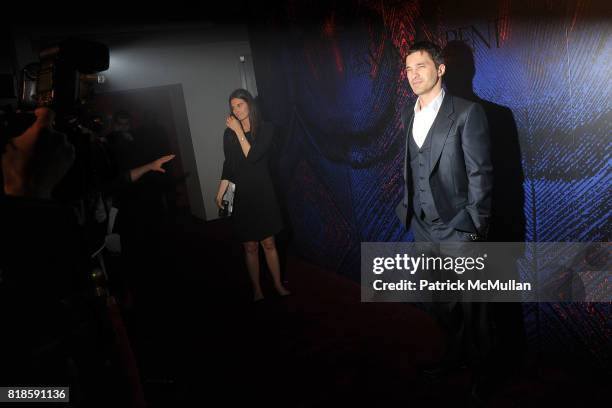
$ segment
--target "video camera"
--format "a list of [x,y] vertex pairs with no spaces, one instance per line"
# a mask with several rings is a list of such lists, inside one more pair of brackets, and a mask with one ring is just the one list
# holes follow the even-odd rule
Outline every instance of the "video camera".
[[97,74],[109,68],[109,50],[106,45],[92,41],[73,38],[69,38],[54,46],[46,48],[40,52],[40,62],[28,64],[21,72],[18,100],[16,112],[6,112],[1,125],[3,143],[23,133],[35,120],[33,112],[37,107],[49,107],[56,112],[56,128],[61,131],[66,131],[75,121],[82,122],[80,107],[86,103],[91,96],[94,84],[102,82],[102,77]]
[[79,103],[86,100],[90,94],[91,84],[99,81],[100,77],[96,74],[109,68],[109,50],[107,46],[96,42],[79,39],[68,39],[56,46],[50,47],[40,52],[40,64],[31,64],[24,69],[21,81],[19,100],[19,108],[24,109],[31,109],[44,106],[49,107],[60,114],[71,110]]
[[55,131],[65,134],[75,149],[76,161],[57,190],[58,195],[70,199],[81,197],[87,192],[91,183],[91,173],[89,166],[90,135],[89,116],[87,103],[92,101],[93,86],[100,81],[98,73],[107,70],[109,66],[109,50],[106,45],[92,41],[74,38],[69,38],[56,45],[43,49],[40,53],[40,62],[29,64],[22,70],[16,112],[5,112],[0,125],[0,154],[11,139],[20,135],[33,124],[36,118],[33,112],[37,107],[48,107],[56,113],[54,127]]

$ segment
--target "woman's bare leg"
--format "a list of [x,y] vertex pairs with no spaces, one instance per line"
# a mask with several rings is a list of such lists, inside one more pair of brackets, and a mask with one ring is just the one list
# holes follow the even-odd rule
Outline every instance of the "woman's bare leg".
[[261,288],[260,279],[259,256],[259,246],[258,242],[254,241],[249,241],[243,243],[245,251],[245,260],[248,272],[252,283],[253,291],[253,300],[255,301],[259,300],[263,298],[263,293]]
[[264,253],[266,258],[267,264],[273,279],[274,285],[279,294],[285,296],[291,293],[282,285],[280,274],[280,264],[277,250],[275,244],[274,237],[270,236],[261,241],[260,241],[264,249]]

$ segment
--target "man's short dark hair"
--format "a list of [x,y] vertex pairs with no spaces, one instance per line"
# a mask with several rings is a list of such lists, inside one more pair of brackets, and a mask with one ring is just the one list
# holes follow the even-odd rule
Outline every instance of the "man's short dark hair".
[[428,53],[434,62],[437,69],[440,64],[444,64],[444,59],[441,48],[437,45],[429,41],[420,41],[415,43],[408,49],[407,55],[420,51]]

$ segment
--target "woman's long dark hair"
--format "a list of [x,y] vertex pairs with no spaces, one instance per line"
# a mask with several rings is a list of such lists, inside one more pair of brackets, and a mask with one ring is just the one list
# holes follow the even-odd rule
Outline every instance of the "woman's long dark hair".
[[233,112],[231,104],[231,100],[236,98],[244,101],[247,103],[249,110],[249,119],[251,130],[251,134],[254,138],[261,122],[261,119],[257,105],[253,97],[249,91],[244,89],[237,89],[231,93],[228,100],[229,104],[230,114],[234,113]]

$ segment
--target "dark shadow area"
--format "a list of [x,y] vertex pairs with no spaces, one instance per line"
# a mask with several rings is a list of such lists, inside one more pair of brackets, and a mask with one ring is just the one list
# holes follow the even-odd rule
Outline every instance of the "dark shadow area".
[[524,193],[523,188],[525,177],[523,171],[521,154],[516,123],[512,112],[509,108],[483,99],[474,93],[472,82],[476,72],[475,68],[473,52],[465,42],[459,41],[450,41],[444,49],[444,56],[446,64],[445,83],[446,87],[452,94],[478,103],[484,108],[488,121],[490,130],[492,150],[491,154],[494,171],[494,182],[492,204],[492,218],[488,241],[495,242],[523,242],[525,237]]
[[[104,337],[87,313],[79,315],[85,320],[74,355],[80,358],[76,378],[82,384],[81,391],[96,401],[85,400],[84,407],[105,406],[141,407],[130,399],[141,383],[148,408],[202,406],[221,400],[230,406],[251,405],[255,400],[270,407],[373,406],[377,407],[420,406],[434,407],[467,406],[463,400],[469,389],[473,372],[470,368],[461,369],[434,383],[419,376],[419,367],[438,359],[443,347],[438,327],[429,315],[408,304],[360,302],[360,286],[351,280],[301,260],[292,253],[287,253],[287,267],[291,274],[291,297],[276,297],[268,273],[262,273],[265,301],[254,304],[241,246],[232,239],[230,219],[205,222],[177,213],[160,226],[163,243],[150,258],[166,260],[162,280],[149,275],[154,282],[140,282],[140,295],[133,304],[119,301],[118,313],[125,322],[128,339],[124,340],[133,353],[136,370],[126,374],[125,363],[113,361],[109,367],[104,364],[104,348],[115,343],[114,334]],[[526,361],[494,391],[488,406],[603,406],[604,375],[580,366],[573,355],[565,355],[554,360]],[[79,245],[61,238],[68,234],[62,219],[54,216],[52,225],[40,222],[31,228],[21,228],[23,220],[13,216],[14,227],[10,242],[2,241],[2,249],[22,248],[9,257],[3,251],[1,261],[20,259],[36,249],[37,258],[30,257],[33,271],[58,273],[62,265],[52,265],[47,262],[58,250],[66,254],[65,263],[80,259],[74,252]],[[35,332],[30,340],[44,340],[48,337],[37,332],[48,330],[39,324],[34,326],[23,320],[19,324]],[[0,214],[4,226],[9,225],[10,203],[5,201]],[[13,311],[16,305],[3,295],[3,311]],[[45,365],[62,373],[60,362],[51,360]],[[48,213],[35,208],[39,218],[48,221]],[[10,372],[4,372],[5,376],[19,382]],[[54,276],[38,273],[43,278],[54,280]],[[515,334],[508,334],[508,341],[516,340]],[[50,371],[57,381],[65,379]],[[121,272],[109,268],[109,275]],[[46,310],[44,315],[52,315],[54,310]],[[40,308],[32,314],[42,316]],[[27,219],[37,221],[27,212]],[[130,374],[131,383],[123,379]],[[54,234],[62,229],[62,237]]]
[[[474,372],[469,368],[461,369],[434,383],[419,376],[419,367],[438,358],[442,348],[439,329],[430,316],[410,305],[393,303],[360,303],[360,286],[348,279],[303,261],[290,252],[287,256],[292,294],[289,298],[276,298],[269,274],[261,273],[266,301],[252,304],[250,284],[239,243],[232,243],[230,220],[218,220],[205,223],[186,218],[177,221],[167,234],[176,238],[164,249],[175,258],[174,269],[164,290],[153,304],[134,307],[128,326],[142,373],[146,398],[151,407],[198,406],[220,398],[230,406],[247,405],[255,400],[272,407],[374,406],[378,407],[419,406],[433,407],[468,406],[463,399],[469,389]],[[596,374],[580,375],[585,371],[571,356],[564,361],[553,356],[550,360],[528,358],[493,391],[488,406],[596,406],[605,400],[598,391],[604,379],[592,382]],[[516,340],[512,333],[508,341]]]
[[[483,99],[476,95],[473,88],[473,80],[476,73],[473,51],[464,41],[449,41],[443,51],[446,67],[444,79],[447,90],[454,95],[479,103],[485,109],[491,136],[491,155],[494,172],[494,181],[492,197],[492,217],[488,240],[492,242],[523,242],[525,235],[524,194],[523,186],[524,176],[521,161],[521,154],[516,123],[512,112],[509,108]],[[504,367],[516,367],[521,360],[526,348],[526,340],[521,303],[491,303],[491,313],[496,329],[496,334],[498,341],[495,359],[502,363]],[[518,279],[518,273],[514,272],[515,278]]]

